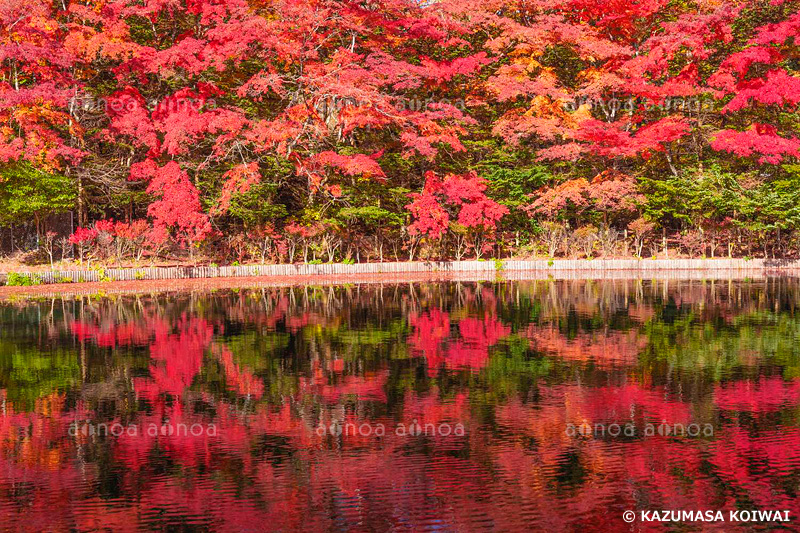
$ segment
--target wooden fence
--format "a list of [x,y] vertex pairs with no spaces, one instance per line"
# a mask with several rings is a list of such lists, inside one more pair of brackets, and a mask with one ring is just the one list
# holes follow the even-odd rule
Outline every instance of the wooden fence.
[[[202,278],[269,277],[321,277],[366,274],[439,273],[474,273],[478,274],[530,272],[534,275],[556,275],[560,278],[623,277],[637,277],[655,272],[674,271],[678,278],[691,271],[693,277],[729,272],[766,273],[772,271],[791,271],[800,270],[800,261],[789,260],[737,259],[654,259],[530,260],[435,262],[402,262],[343,264],[295,264],[228,266],[187,266],[44,271],[18,273],[37,277],[44,284],[114,281],[191,279]],[[6,275],[0,273],[0,281],[5,283]]]

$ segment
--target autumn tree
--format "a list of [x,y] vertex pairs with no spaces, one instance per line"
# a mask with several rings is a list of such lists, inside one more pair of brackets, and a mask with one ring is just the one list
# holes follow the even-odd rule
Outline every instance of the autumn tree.
[[408,206],[413,221],[409,228],[410,235],[420,234],[436,240],[440,239],[452,228],[451,224],[458,224],[468,236],[470,246],[478,259],[484,253],[490,250],[499,221],[508,213],[508,209],[486,196],[487,181],[472,173],[457,175],[449,174],[442,178],[430,171],[426,176],[426,182],[422,193],[410,193],[412,201]]

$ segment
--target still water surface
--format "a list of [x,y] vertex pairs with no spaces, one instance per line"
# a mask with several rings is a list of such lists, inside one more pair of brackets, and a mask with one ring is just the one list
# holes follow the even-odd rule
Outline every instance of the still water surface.
[[[777,278],[739,281],[565,281],[428,283],[253,289],[0,302],[0,528],[21,531],[174,530],[253,531],[517,530],[551,531],[676,530],[675,524],[624,524],[623,512],[656,509],[723,510],[789,510],[794,524],[800,514],[800,282]],[[746,523],[739,528],[774,529],[777,525]]]

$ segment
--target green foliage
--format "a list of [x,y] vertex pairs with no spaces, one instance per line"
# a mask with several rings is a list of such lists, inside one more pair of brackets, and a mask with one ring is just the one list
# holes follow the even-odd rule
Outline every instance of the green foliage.
[[800,375],[800,350],[794,340],[800,332],[800,319],[789,314],[760,311],[739,315],[726,327],[725,334],[721,334],[703,317],[688,311],[679,309],[676,316],[668,319],[657,315],[642,328],[649,341],[649,349],[642,353],[641,362],[651,368],[663,363],[671,369],[706,373],[711,379],[719,380],[734,370],[747,371],[748,367],[766,366],[776,364],[782,366],[787,379]]
[[75,207],[76,191],[75,184],[67,177],[62,175],[39,170],[26,163],[19,163],[14,165],[0,166],[0,223],[9,224],[13,223],[28,222],[34,217],[42,217],[67,211]]
[[531,153],[520,150],[512,150],[501,142],[493,141],[467,143],[470,149],[481,152],[482,156],[473,169],[481,176],[489,181],[489,195],[510,208],[517,207],[529,202],[529,195],[539,188],[553,180],[553,176],[548,167],[531,160]]
[[263,180],[251,187],[247,191],[234,194],[231,200],[228,213],[231,218],[238,219],[247,227],[253,227],[272,222],[277,219],[286,218],[289,214],[290,206],[280,202],[278,195],[280,187],[280,180],[291,174],[291,165],[285,161],[272,158],[267,169],[262,169]]
[[108,275],[107,274],[106,269],[101,266],[97,266],[92,268],[92,270],[96,271],[98,275],[98,282],[109,282],[114,281],[114,278]]
[[484,161],[480,166],[481,175],[489,181],[490,185],[489,192],[491,196],[510,208],[517,207],[529,203],[529,195],[553,179],[552,175],[546,167],[537,164],[532,166],[517,166],[513,158],[509,157],[505,159]]
[[350,207],[342,209],[338,212],[338,217],[344,221],[357,221],[367,225],[378,227],[386,225],[397,226],[401,225],[404,221],[404,217],[398,214],[377,206],[365,206],[361,207]]
[[642,180],[647,200],[644,210],[645,215],[652,220],[659,220],[663,225],[675,220],[687,227],[698,225],[721,223],[727,219],[733,224],[752,231],[767,231],[777,229],[794,229],[800,226],[800,166],[784,166],[785,172],[777,172],[777,177],[765,177],[752,174],[736,174],[724,171],[717,165],[712,165],[702,172],[690,171],[680,175],[657,179],[646,178]]
[[0,387],[6,391],[7,399],[20,409],[33,409],[37,400],[55,391],[63,391],[80,381],[80,358],[75,351],[67,348],[45,349],[17,342],[13,339],[0,339]]
[[482,152],[483,156],[474,167],[478,174],[489,181],[488,195],[496,201],[509,209],[509,214],[504,218],[503,226],[520,231],[525,243],[536,230],[536,221],[520,209],[531,202],[530,195],[543,186],[553,181],[554,177],[549,168],[530,159],[530,153],[520,150],[512,150],[502,143],[494,141],[468,143],[469,148]]
[[41,278],[35,274],[25,274],[13,272],[9,272],[6,277],[6,286],[34,286],[42,284]]

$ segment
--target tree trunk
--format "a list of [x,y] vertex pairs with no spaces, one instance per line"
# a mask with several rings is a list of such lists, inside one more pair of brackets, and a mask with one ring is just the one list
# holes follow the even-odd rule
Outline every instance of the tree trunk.
[[78,226],[82,227],[86,227],[87,223],[87,219],[85,206],[84,199],[84,189],[82,179],[80,175],[78,175],[77,180],[77,186],[78,190],[77,195],[77,208]]

